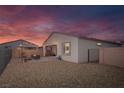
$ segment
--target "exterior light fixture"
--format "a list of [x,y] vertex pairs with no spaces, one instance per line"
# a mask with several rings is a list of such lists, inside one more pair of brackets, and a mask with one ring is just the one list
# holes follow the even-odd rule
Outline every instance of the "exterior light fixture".
[[101,43],[97,43],[98,46],[101,46],[103,44]]

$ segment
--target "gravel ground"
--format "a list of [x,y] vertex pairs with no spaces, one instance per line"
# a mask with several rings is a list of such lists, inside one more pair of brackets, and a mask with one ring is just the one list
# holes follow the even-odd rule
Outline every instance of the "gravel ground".
[[105,88],[112,87],[124,87],[124,68],[121,68],[113,66],[105,65],[101,65],[93,63],[80,64],[76,64],[68,62],[30,62],[24,63],[10,62],[4,72],[0,77],[0,87],[60,87],[58,88],[65,87],[98,87],[96,88],[103,87],[107,87]]

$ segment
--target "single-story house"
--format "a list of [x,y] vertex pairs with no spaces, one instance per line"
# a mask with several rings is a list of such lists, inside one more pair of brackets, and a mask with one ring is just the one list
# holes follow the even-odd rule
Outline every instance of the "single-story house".
[[70,35],[62,33],[55,32],[51,34],[48,38],[43,44],[43,55],[46,56],[55,56],[61,58],[63,60],[71,62],[79,63],[95,61],[99,61],[99,48],[102,47],[118,47],[122,45],[119,43],[107,41],[95,39],[80,37]]
[[43,51],[42,47],[38,47],[37,45],[25,40],[20,39],[18,40],[12,41],[0,44],[0,48],[8,48],[12,50],[12,58],[19,58],[25,56],[25,57],[29,57],[34,54],[42,56]]

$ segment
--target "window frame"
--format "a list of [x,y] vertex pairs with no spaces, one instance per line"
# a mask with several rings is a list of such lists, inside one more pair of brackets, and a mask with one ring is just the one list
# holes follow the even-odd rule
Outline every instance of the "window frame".
[[[62,47],[63,53],[64,55],[71,56],[71,42],[64,42],[63,44],[62,42]],[[66,49],[65,51],[65,44],[68,43],[69,43],[70,47],[69,45],[70,49],[69,47],[69,53],[67,54],[65,53]]]

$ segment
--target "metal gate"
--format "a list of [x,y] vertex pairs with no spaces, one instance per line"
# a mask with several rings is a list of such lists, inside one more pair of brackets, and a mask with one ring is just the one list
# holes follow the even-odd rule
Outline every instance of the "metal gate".
[[88,49],[88,62],[99,62],[99,49]]

